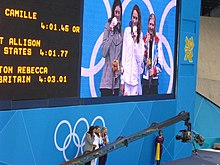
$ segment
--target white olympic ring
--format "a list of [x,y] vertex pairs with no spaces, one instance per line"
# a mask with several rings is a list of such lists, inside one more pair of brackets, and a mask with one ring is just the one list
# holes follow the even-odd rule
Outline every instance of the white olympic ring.
[[[81,150],[81,154],[83,154],[83,147],[85,144],[84,140],[85,138],[86,133],[89,129],[89,124],[86,118],[81,118],[80,119],[79,118],[74,126],[73,131],[70,122],[66,120],[62,120],[56,127],[54,134],[54,143],[57,149],[63,153],[63,158],[64,156],[65,161],[69,161],[69,160],[66,155],[66,150],[69,146],[71,142],[72,139],[74,144],[77,148],[77,151],[74,157],[74,158],[78,156],[79,156]],[[64,141],[63,146],[59,146],[57,142],[57,138],[60,136],[57,136],[57,133],[60,128],[61,125],[65,125],[64,124],[68,126],[69,130],[69,134],[66,137]],[[76,134],[76,129],[80,122],[84,122],[86,125],[86,129],[80,142],[80,139],[77,133]],[[103,118],[104,117],[98,116],[94,118],[91,124],[91,126],[94,125],[97,120],[100,120],[102,122],[102,126],[99,127],[105,127],[105,122]]]
[[[168,66],[167,62],[166,62],[164,57],[164,53],[162,53],[163,59],[164,68],[170,77],[169,85],[167,91],[167,93],[171,93],[172,92],[173,82],[173,72],[174,68],[173,61],[173,55],[169,43],[163,34],[163,28],[166,17],[171,9],[176,6],[176,0],[171,0],[166,7],[161,18],[159,30],[159,32],[157,32],[158,36],[161,40],[165,47],[168,51],[169,60],[170,62],[170,66]],[[85,77],[89,77],[89,83],[91,95],[93,97],[97,97],[97,93],[95,87],[94,77],[96,73],[100,71],[104,65],[104,58],[100,58],[102,59],[95,65],[95,62],[99,48],[100,48],[102,43],[103,33],[102,33],[96,42],[92,52],[90,63],[90,67],[88,68],[81,67],[81,76]],[[104,4],[105,5],[108,17],[109,18],[111,14],[111,10],[110,5],[108,0],[103,0]],[[152,6],[149,0],[142,0],[146,5],[150,13],[154,13],[153,7]],[[124,14],[124,12],[127,6],[131,1],[132,0],[124,0],[122,4],[123,11],[122,14]]]

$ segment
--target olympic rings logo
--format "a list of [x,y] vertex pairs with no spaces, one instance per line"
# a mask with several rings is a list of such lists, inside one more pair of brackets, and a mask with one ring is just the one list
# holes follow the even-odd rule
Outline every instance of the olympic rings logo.
[[[69,121],[65,120],[62,120],[56,127],[54,135],[54,143],[57,149],[63,153],[63,156],[66,162],[67,161],[69,160],[66,155],[66,151],[69,146],[72,141],[77,149],[77,151],[74,157],[74,158],[78,156],[80,152],[82,155],[83,153],[83,147],[85,144],[84,140],[85,138],[86,133],[89,129],[89,124],[86,118],[81,118],[79,119],[78,119],[73,128],[72,130],[72,127]],[[62,128],[59,128],[63,125],[67,125],[69,130],[68,131],[68,135],[66,136],[62,146],[59,146],[57,140],[62,135],[58,136],[58,131]],[[79,135],[76,132],[77,126],[78,128],[79,123],[83,123],[86,125],[86,129],[81,140],[80,139]],[[91,124],[91,126],[95,124],[95,122],[99,120],[102,122],[102,126],[99,127],[105,127],[105,122],[103,118],[104,117],[98,116],[94,118]]]

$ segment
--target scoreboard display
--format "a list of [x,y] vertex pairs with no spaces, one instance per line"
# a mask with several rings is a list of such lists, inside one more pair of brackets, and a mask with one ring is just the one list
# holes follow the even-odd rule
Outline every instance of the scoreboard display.
[[81,25],[82,5],[81,1],[69,0],[14,0],[10,1],[6,0],[1,0],[0,3],[0,93],[0,100],[22,100],[43,99],[52,98],[75,97],[79,97],[80,64],[81,44],[81,36],[82,32]]

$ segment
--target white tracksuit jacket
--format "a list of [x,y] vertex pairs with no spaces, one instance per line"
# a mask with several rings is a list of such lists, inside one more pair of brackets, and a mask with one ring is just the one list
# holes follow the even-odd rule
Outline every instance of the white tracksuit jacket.
[[136,43],[134,43],[131,33],[131,27],[127,27],[124,32],[123,46],[122,53],[122,65],[123,69],[121,79],[121,84],[124,84],[124,82],[130,85],[138,85],[139,82],[140,84],[140,73],[141,75],[143,71],[143,67],[144,49],[143,35],[141,32],[140,40],[138,44]]

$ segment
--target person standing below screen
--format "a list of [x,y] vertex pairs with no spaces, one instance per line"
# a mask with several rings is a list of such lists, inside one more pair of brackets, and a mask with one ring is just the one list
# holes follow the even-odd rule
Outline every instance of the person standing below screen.
[[122,5],[120,0],[114,0],[113,6],[112,9],[112,15],[105,26],[104,31],[102,47],[102,57],[106,59],[105,60],[100,86],[101,97],[102,96],[118,96],[119,94],[119,83],[121,59],[122,54],[123,34],[121,29],[122,11]]
[[159,86],[158,79],[159,74],[161,71],[163,66],[162,63],[161,50],[160,46],[161,44],[159,39],[157,35],[156,34],[156,18],[154,14],[150,14],[148,21],[148,31],[146,35],[144,37],[144,45],[145,49],[144,56],[144,69],[142,81],[143,89],[143,95],[156,94],[158,94],[158,84]]
[[[95,128],[96,127],[92,126],[88,129],[90,130],[86,133],[85,140],[84,151],[84,155],[85,154],[92,152],[96,146],[96,145],[93,144],[95,138],[94,134],[95,132]],[[86,165],[90,165],[91,163],[91,161],[90,161],[86,163],[84,164]]]
[[121,85],[121,89],[120,89],[124,96],[137,95],[141,95],[142,93],[140,86],[141,83],[140,78],[140,74],[142,74],[143,70],[141,66],[143,61],[144,55],[144,50],[143,35],[141,31],[142,30],[141,17],[141,13],[139,8],[138,5],[135,5],[132,10],[130,26],[125,29],[123,41],[122,60],[122,68]]
[[[95,150],[99,148],[100,136],[100,126],[95,126],[94,135],[94,140],[93,145],[96,146],[94,149]],[[98,158],[94,159],[91,161],[91,165],[96,165],[97,163],[97,159]]]
[[[107,127],[103,127],[101,131],[100,144],[99,143],[100,147],[100,148],[106,146],[109,142],[107,131]],[[105,165],[107,160],[107,154],[104,155],[100,157],[99,156],[99,161],[98,165]]]
[[160,135],[156,136],[155,143],[156,150],[156,154],[155,159],[157,163],[157,165],[160,165],[160,162],[163,150],[163,146],[164,138],[162,134],[162,130],[159,130],[158,134],[159,132],[159,134]]

